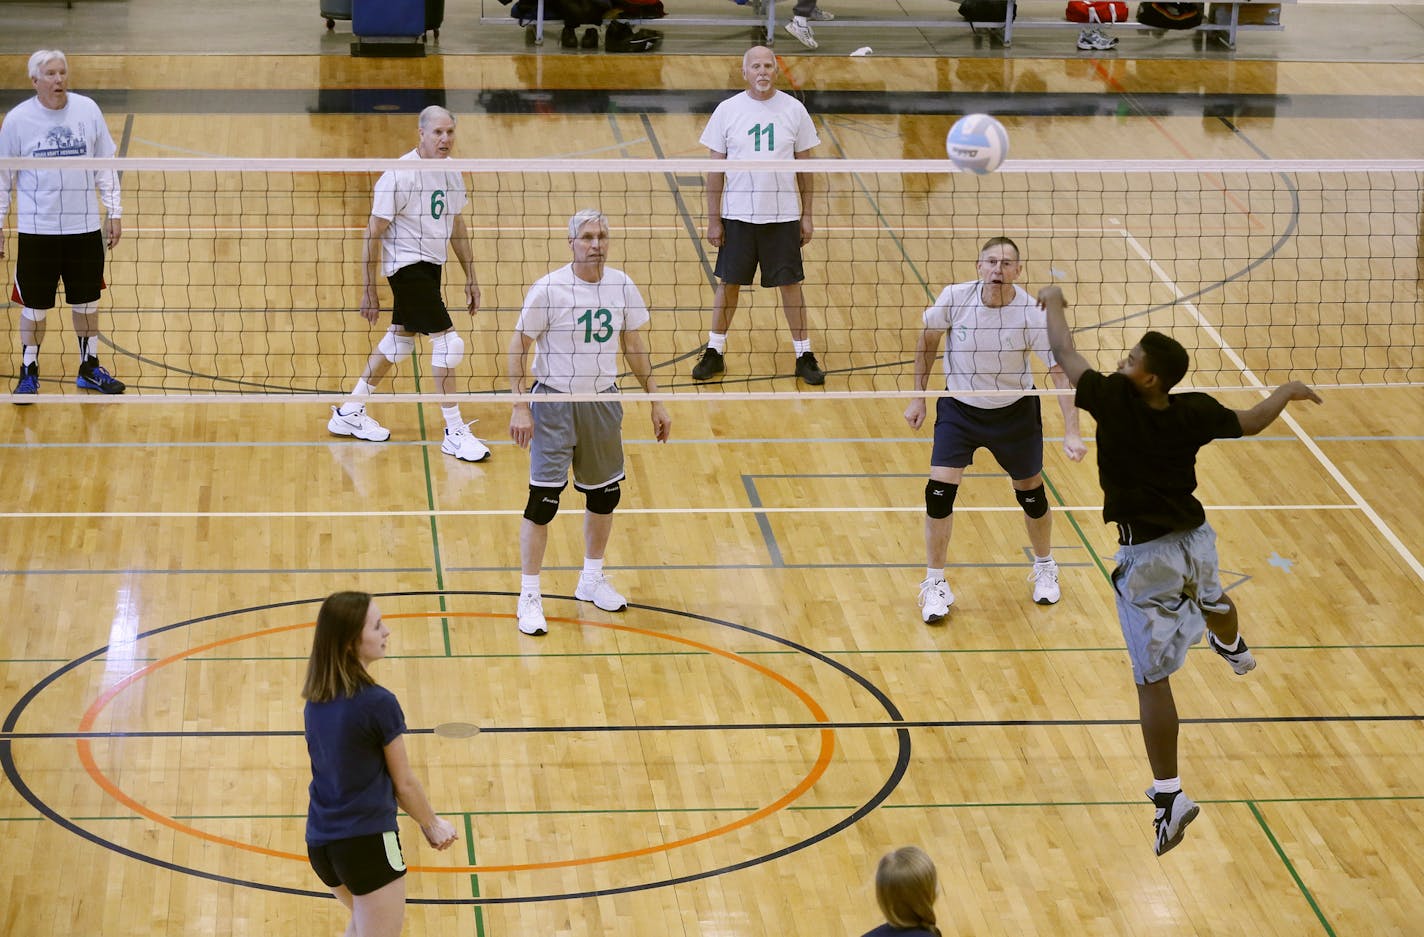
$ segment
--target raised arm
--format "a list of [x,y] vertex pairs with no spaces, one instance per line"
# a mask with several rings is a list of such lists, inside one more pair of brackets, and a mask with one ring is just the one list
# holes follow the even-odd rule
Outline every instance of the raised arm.
[[436,815],[420,783],[410,765],[402,736],[398,736],[384,747],[384,753],[387,769],[392,779],[398,805],[417,822],[430,845],[438,850],[444,850],[454,843],[458,836],[452,824]]
[[[642,329],[623,330],[620,338],[623,354],[629,367],[645,392],[650,394],[657,393],[658,386],[652,371],[650,356]],[[661,401],[652,401],[651,417],[655,439],[660,442],[664,442],[670,437],[671,417]]]
[[1243,435],[1250,436],[1258,434],[1276,420],[1291,401],[1308,400],[1318,404],[1323,401],[1314,390],[1300,381],[1291,381],[1280,386],[1266,398],[1249,410],[1235,410],[1241,425]]
[[1037,297],[1039,306],[1045,310],[1049,342],[1057,365],[1072,387],[1076,387],[1082,374],[1092,369],[1091,363],[1077,351],[1065,317],[1066,302],[1061,289],[1056,286],[1046,286],[1040,290]]

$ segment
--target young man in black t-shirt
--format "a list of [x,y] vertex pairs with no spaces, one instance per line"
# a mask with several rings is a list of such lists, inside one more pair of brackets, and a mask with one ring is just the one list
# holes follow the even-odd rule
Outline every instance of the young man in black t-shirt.
[[1255,660],[1239,633],[1236,608],[1221,588],[1215,535],[1194,492],[1196,452],[1212,440],[1258,434],[1273,422],[1291,401],[1321,399],[1302,382],[1289,381],[1249,410],[1230,410],[1205,393],[1169,393],[1189,369],[1189,355],[1178,342],[1158,332],[1147,332],[1111,375],[1098,374],[1075,348],[1064,314],[1066,303],[1058,286],[1039,291],[1054,356],[1076,389],[1075,403],[1096,418],[1099,477],[1104,494],[1104,520],[1118,525],[1120,547],[1112,579],[1119,618],[1132,663],[1139,701],[1140,722],[1154,782],[1147,792],[1156,807],[1154,852],[1160,855],[1177,845],[1200,809],[1181,789],[1177,763],[1178,718],[1169,677],[1185,663],[1187,650],[1209,630],[1208,644],[1242,676],[1255,667]]

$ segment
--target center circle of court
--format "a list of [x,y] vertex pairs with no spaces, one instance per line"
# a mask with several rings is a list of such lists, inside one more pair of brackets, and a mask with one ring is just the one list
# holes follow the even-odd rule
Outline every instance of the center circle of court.
[[[819,752],[807,774],[780,798],[721,826],[669,842],[621,852],[516,864],[485,864],[465,866],[411,866],[415,872],[472,874],[581,866],[667,851],[718,837],[753,824],[793,803],[812,788],[828,767],[834,747],[835,726],[813,697],[779,672],[712,644],[647,628],[575,618],[551,617],[551,621],[629,633],[677,644],[745,666],[797,696],[812,718],[801,727],[819,731]],[[118,680],[90,703],[80,723],[76,746],[88,775],[109,795],[138,814],[177,831],[208,842],[286,860],[307,861],[304,854],[281,851],[210,834],[147,808],[109,779],[93,758],[89,740],[106,738],[106,733],[93,731],[93,725],[106,706],[126,690],[172,664],[216,648],[315,626],[308,620],[229,636],[166,655]],[[448,904],[496,904],[615,894],[698,880],[759,864],[803,849],[845,829],[880,804],[898,784],[909,761],[909,732],[897,728],[898,756],[878,790],[846,816],[811,835],[770,852],[720,867],[664,880],[627,884],[591,891],[495,898],[408,898],[413,903]],[[49,818],[86,839],[135,859],[195,876],[277,892],[325,897],[327,893],[229,877],[144,854],[85,829],[43,801],[23,780],[8,749],[4,751],[3,767],[16,789]],[[888,729],[901,719],[897,708],[881,690],[850,668],[793,641],[751,627],[679,610],[634,604],[629,607],[718,627],[767,640],[831,667],[868,692],[881,704],[890,720]],[[134,643],[196,624],[278,609],[319,604],[319,598],[245,608],[166,625],[137,635]],[[12,730],[26,706],[59,677],[108,654],[109,648],[99,648],[59,668],[26,693],[5,720],[6,731]],[[508,619],[509,615],[451,610],[390,613],[385,618]],[[496,592],[429,591],[374,594],[376,598],[403,597],[507,596]],[[634,730],[657,731],[667,726],[649,725]],[[519,732],[519,727],[491,731]]]

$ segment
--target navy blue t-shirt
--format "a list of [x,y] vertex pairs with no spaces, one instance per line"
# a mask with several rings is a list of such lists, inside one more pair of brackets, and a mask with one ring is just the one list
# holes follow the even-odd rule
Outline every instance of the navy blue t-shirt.
[[890,923],[885,923],[865,934],[864,937],[935,937],[934,933],[926,929],[918,928],[901,929],[893,927]]
[[304,711],[305,734],[312,770],[306,840],[310,845],[323,845],[339,840],[397,830],[395,788],[386,766],[383,748],[406,731],[403,713],[395,696],[383,687],[372,685],[361,688],[355,695],[320,703],[307,702]]
[[1106,375],[1088,369],[1080,376],[1075,397],[1076,406],[1092,415],[1097,423],[1096,440],[1100,483],[1104,494],[1104,521],[1167,531],[1193,530],[1205,522],[1205,510],[1193,494],[1197,484],[1195,469],[1197,451],[1216,438],[1240,438],[1243,434],[1237,414],[1205,393],[1192,392],[1168,395],[1169,407],[1159,411],[1148,406],[1129,379],[1118,373]]

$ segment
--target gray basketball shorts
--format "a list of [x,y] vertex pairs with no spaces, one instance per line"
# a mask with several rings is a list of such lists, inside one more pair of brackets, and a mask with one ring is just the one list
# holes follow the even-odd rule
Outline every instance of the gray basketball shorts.
[[1171,533],[1145,543],[1120,546],[1112,579],[1119,619],[1132,664],[1135,683],[1144,684],[1165,679],[1184,665],[1189,648],[1201,640],[1205,630],[1205,613],[1221,613],[1228,610],[1220,580],[1215,531],[1206,523],[1192,530]]
[[[598,489],[625,478],[621,430],[623,407],[614,389],[609,401],[560,402],[556,400],[537,400],[530,404],[534,427],[530,448],[531,457],[530,484],[541,487],[561,487],[567,483],[570,467],[573,472],[575,487],[581,490]],[[553,395],[557,393],[537,384],[534,391]]]

